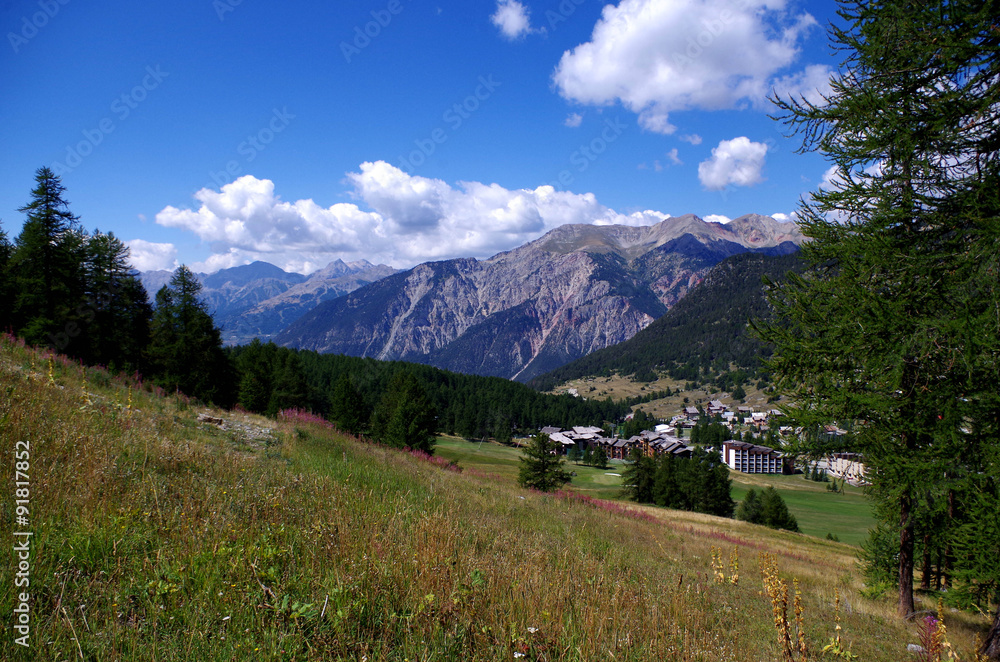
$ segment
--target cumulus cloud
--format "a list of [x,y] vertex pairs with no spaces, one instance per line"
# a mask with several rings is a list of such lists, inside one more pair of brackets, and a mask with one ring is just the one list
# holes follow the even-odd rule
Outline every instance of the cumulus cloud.
[[577,113],[573,113],[566,117],[564,122],[565,126],[572,128],[576,128],[581,126],[583,118],[581,114]]
[[531,27],[529,10],[520,2],[516,0],[497,0],[496,11],[490,17],[491,21],[500,31],[505,38],[512,41],[522,38],[527,34],[534,31]]
[[725,224],[729,223],[732,219],[726,216],[722,215],[714,214],[710,214],[702,218],[707,222]]
[[792,212],[788,214],[779,212],[770,214],[771,218],[772,218],[781,223],[794,222],[798,221],[798,212]]
[[668,135],[677,129],[668,119],[671,112],[689,109],[717,110],[762,103],[777,84],[786,93],[800,92],[808,97],[831,71],[819,64],[800,71],[791,70],[800,53],[800,43],[818,23],[810,14],[789,12],[782,0],[622,0],[616,5],[605,6],[589,40],[564,53],[552,77],[560,94],[568,100],[600,106],[619,102],[638,115],[639,125],[650,131]]
[[668,218],[669,214],[652,210],[623,215],[599,203],[594,195],[560,191],[548,185],[530,189],[509,190],[495,183],[463,182],[452,185],[441,180],[411,175],[383,161],[362,163],[358,171],[346,174],[357,204],[339,203],[324,209],[312,200],[284,201],[276,194],[274,182],[246,175],[216,191],[204,188],[196,193],[197,209],[164,208],[156,215],[157,224],[191,232],[210,245],[212,256],[193,268],[207,272],[263,259],[287,270],[309,273],[336,259],[353,260],[362,258],[404,268],[426,260],[460,257],[488,257],[535,239],[551,229],[566,223],[650,225]]
[[679,157],[678,150],[677,148],[673,148],[665,154],[672,165],[683,165],[682,161]]
[[686,134],[679,136],[680,140],[688,143],[695,146],[702,144],[702,137],[697,134]]
[[765,156],[768,148],[766,144],[753,142],[742,136],[729,140],[723,140],[713,149],[711,158],[699,164],[698,172],[701,183],[707,190],[721,190],[731,184],[737,186],[751,186],[763,181],[762,170],[765,163]]
[[124,242],[130,251],[130,261],[133,267],[140,271],[165,270],[172,270],[179,266],[177,260],[178,249],[171,243],[155,243],[140,239],[134,239]]

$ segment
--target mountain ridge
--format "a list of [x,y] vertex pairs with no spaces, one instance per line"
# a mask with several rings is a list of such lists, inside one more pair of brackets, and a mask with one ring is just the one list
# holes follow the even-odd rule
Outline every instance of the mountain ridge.
[[520,247],[480,260],[465,258],[424,263],[314,307],[274,337],[277,343],[291,347],[359,356],[420,362],[451,370],[527,380],[583,355],[630,338],[674,306],[716,263],[739,252],[792,253],[804,239],[795,225],[759,215],[745,215],[725,225],[690,215],[669,218],[653,226],[589,225],[563,225]]

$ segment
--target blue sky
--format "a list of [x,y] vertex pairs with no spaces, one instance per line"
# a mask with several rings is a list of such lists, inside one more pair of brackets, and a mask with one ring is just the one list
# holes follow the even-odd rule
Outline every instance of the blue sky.
[[589,0],[474,0],[436,3],[414,0],[263,3],[258,0],[178,0],[168,3],[0,0],[0,90],[0,223],[12,238],[20,229],[35,170],[45,164],[61,175],[71,207],[86,228],[113,232],[132,247],[134,264],[140,269],[169,268],[183,262],[206,272],[259,259],[307,273],[337,258],[371,260],[403,268],[432,258],[483,257],[520,245],[565,222],[650,224],[685,212],[720,221],[747,213],[791,215],[801,196],[821,183],[829,166],[820,155],[794,153],[799,140],[785,138],[765,97],[773,89],[814,98],[836,68],[825,31],[834,3],[775,0],[625,0],[610,4]]

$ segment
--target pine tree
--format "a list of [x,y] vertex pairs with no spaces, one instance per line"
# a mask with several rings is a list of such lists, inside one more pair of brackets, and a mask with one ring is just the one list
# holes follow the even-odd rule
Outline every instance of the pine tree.
[[771,528],[778,529],[783,529],[795,532],[799,531],[796,519],[789,511],[785,502],[773,486],[768,486],[763,491],[760,499],[761,523]]
[[571,481],[571,476],[564,468],[564,458],[558,454],[559,449],[557,442],[552,441],[548,435],[540,433],[534,436],[523,451],[518,477],[518,482],[522,487],[535,489],[545,492],[550,492]]
[[157,381],[164,387],[222,406],[230,406],[235,402],[237,385],[234,370],[222,348],[221,334],[200,298],[201,284],[186,266],[181,266],[174,274],[170,282],[157,293],[155,310],[152,321],[149,357]]
[[9,265],[13,294],[12,317],[16,332],[31,344],[50,345],[62,352],[79,355],[77,340],[84,326],[80,309],[84,302],[83,250],[85,238],[76,216],[71,213],[63,196],[65,189],[60,180],[49,168],[44,167],[35,172],[36,187],[31,192],[32,200],[18,210],[26,214],[26,221],[16,241]]
[[95,231],[86,241],[84,248],[85,261],[83,265],[86,291],[85,315],[88,322],[84,335],[86,343],[81,358],[90,363],[107,365],[113,369],[132,370],[143,370],[143,354],[149,341],[149,329],[152,313],[147,294],[138,276],[129,263],[129,249],[114,234]]
[[262,414],[266,412],[271,396],[272,389],[271,382],[273,369],[272,364],[276,348],[273,343],[263,344],[258,338],[254,338],[250,344],[240,349],[235,362],[239,377],[238,403],[248,411]]
[[370,417],[367,413],[363,399],[353,384],[349,375],[345,373],[340,375],[334,387],[330,397],[330,418],[335,421],[341,429],[352,434],[361,434],[364,430],[364,422],[368,421]]
[[657,463],[655,459],[646,455],[639,448],[633,448],[630,454],[628,462],[622,474],[622,489],[625,496],[634,501],[642,503],[653,503],[656,480]]
[[608,459],[607,454],[603,447],[599,445],[594,452],[592,456],[592,466],[599,469],[606,469],[608,466]]
[[761,500],[754,488],[750,488],[744,498],[740,503],[735,513],[735,519],[755,524],[761,524],[763,520],[762,513],[762,505]]
[[[915,528],[920,484],[931,474],[958,483],[983,469],[981,448],[997,434],[998,326],[996,310],[997,247],[1000,243],[1000,105],[997,101],[1000,66],[995,1],[922,3],[895,0],[881,3],[842,1],[839,13],[846,26],[832,28],[833,42],[848,55],[828,97],[816,105],[803,99],[777,100],[788,126],[803,136],[803,151],[822,150],[834,164],[834,186],[815,192],[800,210],[800,227],[809,240],[802,249],[811,270],[774,287],[771,299],[782,321],[757,327],[777,347],[770,366],[796,403],[795,418],[808,427],[833,420],[862,421],[849,449],[863,452],[874,495],[897,535],[899,614],[912,615]],[[830,442],[817,440],[818,451],[830,450]]]
[[0,223],[0,332],[9,330],[13,323],[12,313],[13,301],[13,292],[10,280],[9,267],[10,259],[14,249]]
[[436,411],[428,398],[424,389],[411,373],[400,371],[394,376],[373,414],[371,422],[372,435],[377,441],[393,447],[402,448],[407,447],[432,453],[435,444],[436,420]]

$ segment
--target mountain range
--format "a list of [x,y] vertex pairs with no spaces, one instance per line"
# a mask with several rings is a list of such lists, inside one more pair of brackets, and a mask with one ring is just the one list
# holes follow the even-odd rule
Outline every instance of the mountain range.
[[796,252],[804,239],[796,225],[753,213],[726,224],[707,222],[694,215],[671,217],[655,225],[639,227],[616,225],[564,225],[525,245],[484,260],[467,258],[425,263],[385,277],[314,306],[273,337],[278,344],[323,352],[425,363],[459,372],[498,376],[525,381],[602,348],[627,340],[664,314],[724,258],[743,253],[782,255]]
[[[216,323],[222,329],[223,341],[228,345],[246,344],[256,337],[267,341],[296,319],[322,302],[341,296],[398,271],[384,264],[374,265],[364,259],[346,263],[339,259],[308,276],[285,271],[271,264],[259,261],[249,264],[221,270],[212,274],[195,274],[203,286],[201,295]],[[160,288],[169,282],[174,272],[164,270],[140,272],[140,277],[151,299]]]

